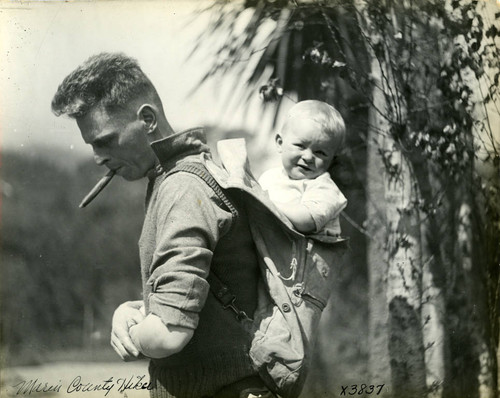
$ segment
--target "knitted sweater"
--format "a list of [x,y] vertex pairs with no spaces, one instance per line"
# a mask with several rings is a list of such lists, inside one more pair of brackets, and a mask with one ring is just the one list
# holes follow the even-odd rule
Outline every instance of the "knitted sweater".
[[150,375],[153,385],[152,396],[189,398],[210,396],[223,387],[239,379],[255,374],[248,354],[250,339],[236,319],[233,312],[224,309],[210,291],[206,278],[211,269],[237,296],[238,306],[248,314],[254,314],[257,298],[258,267],[255,248],[250,233],[245,209],[234,192],[230,197],[240,216],[234,222],[230,212],[207,184],[195,175],[184,173],[177,173],[166,178],[165,174],[179,162],[200,161],[200,157],[209,156],[203,131],[194,129],[165,138],[152,145],[164,169],[151,174],[146,201],[146,214],[139,245],[140,251],[144,301],[147,312],[159,316],[165,324],[176,325],[194,329],[193,338],[181,352],[164,359],[150,361]]

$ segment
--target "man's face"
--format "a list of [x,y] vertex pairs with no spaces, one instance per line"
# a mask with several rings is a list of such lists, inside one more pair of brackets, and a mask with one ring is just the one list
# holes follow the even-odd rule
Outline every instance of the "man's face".
[[288,121],[281,134],[276,135],[276,141],[281,157],[283,166],[289,177],[296,180],[305,179],[313,179],[324,173],[328,169],[332,162],[335,152],[335,142],[334,138],[322,131],[320,125],[314,121],[309,119],[294,118]]
[[132,108],[109,113],[101,106],[97,106],[84,116],[76,119],[84,141],[93,147],[95,162],[99,165],[104,165],[109,169],[114,171],[125,179],[130,181],[139,179],[145,176],[155,163],[155,155],[147,141],[146,134],[146,127]]

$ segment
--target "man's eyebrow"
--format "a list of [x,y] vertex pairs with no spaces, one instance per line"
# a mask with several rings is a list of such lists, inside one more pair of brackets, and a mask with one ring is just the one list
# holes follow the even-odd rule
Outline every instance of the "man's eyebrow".
[[104,145],[113,140],[116,135],[116,132],[113,131],[97,137],[93,140],[92,144],[95,145],[99,146]]

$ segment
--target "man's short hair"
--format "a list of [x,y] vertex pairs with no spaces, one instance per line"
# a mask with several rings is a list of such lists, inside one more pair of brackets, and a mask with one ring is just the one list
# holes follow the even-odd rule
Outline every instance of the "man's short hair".
[[139,96],[147,96],[161,104],[159,97],[153,85],[141,69],[136,60],[121,53],[101,53],[91,57],[67,76],[60,85],[52,101],[52,111],[58,116],[65,114],[76,119],[83,116],[97,105],[102,105],[109,111],[120,109]]
[[285,124],[295,118],[309,119],[314,121],[320,125],[323,132],[324,132],[335,139],[335,151],[337,151],[344,145],[346,130],[344,121],[340,113],[332,106],[324,102],[316,100],[304,100],[296,104],[289,110]]

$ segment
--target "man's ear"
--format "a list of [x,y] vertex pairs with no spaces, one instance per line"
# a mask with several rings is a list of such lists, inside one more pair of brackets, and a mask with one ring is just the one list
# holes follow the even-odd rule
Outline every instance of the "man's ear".
[[155,109],[152,105],[148,104],[143,104],[136,113],[138,117],[144,124],[148,134],[152,133],[156,130],[158,122],[157,119],[157,114]]
[[278,153],[280,153],[282,152],[282,148],[283,140],[280,134],[278,132],[275,137],[275,142],[278,149]]

